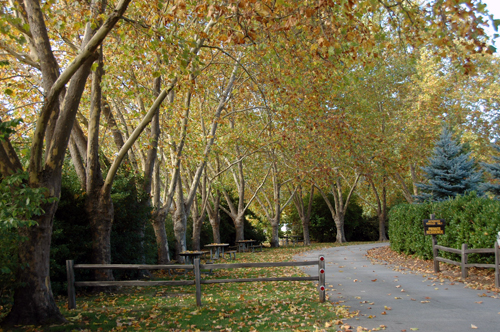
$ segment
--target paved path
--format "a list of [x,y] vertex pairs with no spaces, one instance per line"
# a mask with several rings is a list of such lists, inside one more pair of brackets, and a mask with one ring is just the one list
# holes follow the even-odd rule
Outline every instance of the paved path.
[[[407,270],[395,270],[393,265],[373,264],[366,256],[367,249],[387,245],[386,243],[374,243],[376,244],[357,245],[324,249],[319,251],[311,251],[295,256],[295,260],[316,260],[320,254],[324,254],[326,262],[326,276],[327,294],[329,301],[350,307],[350,311],[360,311],[359,317],[343,321],[352,326],[355,332],[358,326],[373,329],[385,324],[387,332],[415,331],[424,332],[448,332],[477,331],[500,332],[500,295],[496,293],[465,288],[463,283],[453,283],[446,279],[436,281],[434,275],[417,274]],[[304,267],[305,272],[311,275],[318,275],[317,267]]]

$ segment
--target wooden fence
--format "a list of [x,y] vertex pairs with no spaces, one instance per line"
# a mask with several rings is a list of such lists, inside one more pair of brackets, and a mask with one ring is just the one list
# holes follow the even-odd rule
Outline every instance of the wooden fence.
[[[320,255],[317,261],[289,262],[244,263],[228,264],[200,264],[200,259],[196,258],[193,264],[179,265],[164,265],[112,264],[74,264],[73,260],[66,260],[68,287],[68,309],[76,309],[76,294],[75,287],[101,287],[124,286],[175,286],[196,285],[196,298],[197,306],[201,306],[201,284],[227,283],[242,282],[286,281],[318,281],[319,301],[325,302],[325,260],[323,255]],[[159,270],[182,269],[194,271],[194,280],[169,280],[147,281],[136,280],[122,281],[75,281],[74,269],[123,269],[146,270]],[[282,277],[260,278],[218,279],[201,279],[201,269],[224,269],[266,267],[309,266],[311,265],[318,265],[318,276],[300,277]]]
[[[484,248],[468,249],[468,244],[462,244],[462,249],[457,249],[441,246],[436,243],[435,237],[433,237],[432,245],[433,249],[434,267],[434,272],[439,272],[439,262],[443,262],[455,265],[459,265],[461,268],[462,278],[464,279],[468,277],[468,268],[472,267],[495,268],[495,287],[500,288],[500,248],[498,243],[496,241],[493,248]],[[481,264],[477,263],[469,264],[468,261],[468,255],[474,253],[495,253],[495,264]],[[461,255],[461,261],[459,262],[444,258],[438,256],[438,250],[457,254]]]

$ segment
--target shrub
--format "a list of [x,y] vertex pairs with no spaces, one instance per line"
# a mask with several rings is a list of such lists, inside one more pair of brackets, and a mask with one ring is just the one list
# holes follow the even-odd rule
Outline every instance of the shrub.
[[[422,219],[428,219],[432,212],[437,218],[446,220],[445,235],[437,235],[438,244],[444,246],[460,250],[463,243],[467,243],[469,248],[491,248],[496,239],[496,235],[500,230],[500,201],[479,197],[474,192],[464,196],[457,196],[456,198],[440,202],[428,202],[420,204],[401,204],[391,209],[389,216],[389,234],[391,241],[391,249],[408,254],[414,254],[424,259],[432,259],[432,251],[431,236],[425,236],[422,223]],[[468,259],[472,263],[493,263],[494,256],[482,254],[471,254]],[[460,256],[450,253],[440,252],[440,256],[458,261]]]

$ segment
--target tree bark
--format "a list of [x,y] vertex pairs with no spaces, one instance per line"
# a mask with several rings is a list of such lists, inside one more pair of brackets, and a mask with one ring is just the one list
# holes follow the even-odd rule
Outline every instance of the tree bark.
[[309,228],[312,210],[312,206],[314,194],[314,188],[315,188],[313,184],[311,184],[311,191],[310,191],[308,204],[307,211],[304,216],[303,223],[302,221],[303,229],[303,237],[304,245],[310,245],[310,237]]
[[334,221],[337,229],[336,238],[336,242],[340,243],[344,243],[348,241],[346,239],[345,237],[344,224],[345,224],[344,220],[345,214],[343,213],[336,213],[334,217]]
[[274,218],[270,221],[271,225],[271,229],[272,229],[270,241],[270,246],[275,248],[279,247],[279,218]]
[[[57,202],[43,206],[45,214],[36,218],[37,226],[29,227],[24,227],[19,230],[20,235],[26,237],[26,241],[19,246],[19,270],[17,274],[20,285],[15,291],[14,296],[14,305],[8,315],[2,323],[2,326],[9,327],[15,325],[40,325],[59,324],[66,321],[60,312],[56,304],[52,294],[50,279],[50,266],[49,268],[51,238],[53,223],[53,216],[57,208]],[[60,184],[56,179],[48,183],[40,184],[50,189],[54,194],[58,196],[60,191]]]
[[166,264],[170,262],[170,255],[168,241],[165,226],[165,222],[167,211],[166,209],[160,209],[154,216],[153,222],[153,226],[155,234],[157,246],[158,260],[158,264]]
[[187,220],[187,216],[185,210],[184,205],[181,201],[177,203],[177,208],[173,216],[173,226],[175,238],[176,242],[175,241],[176,249],[176,260],[179,262],[184,262],[184,258],[178,254],[182,252],[187,250],[186,239]]
[[384,176],[382,180],[382,197],[380,197],[379,193],[372,178],[370,176],[368,179],[375,196],[377,203],[377,214],[379,222],[379,237],[378,241],[387,241],[388,239],[386,235],[385,227],[385,223],[387,216],[387,208],[386,189],[385,185],[386,177]]
[[219,208],[220,204],[220,191],[217,190],[217,194],[216,195],[214,199],[213,197],[213,208],[207,201],[206,208],[207,214],[212,228],[213,240],[214,243],[221,243],[220,230],[220,212]]
[[[102,196],[100,191],[88,195],[86,201],[86,209],[89,216],[92,235],[92,264],[111,264],[111,242],[110,242],[114,211],[113,205],[110,197],[106,197]],[[95,280],[102,281],[112,281],[114,278],[111,270],[105,270],[99,269],[95,271],[94,276]]]
[[233,219],[236,232],[236,236],[235,240],[237,241],[246,239],[244,237],[244,221],[245,219],[244,214],[240,214],[234,220]]

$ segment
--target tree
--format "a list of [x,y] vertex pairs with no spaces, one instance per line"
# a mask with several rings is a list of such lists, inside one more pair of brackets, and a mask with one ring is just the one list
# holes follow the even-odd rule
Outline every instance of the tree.
[[[312,206],[315,186],[311,182],[310,187],[311,187],[310,192],[307,198],[307,203],[305,207],[304,204],[306,201],[303,196],[303,190],[302,184],[299,184],[295,194],[292,199],[300,219],[302,223],[304,245],[310,245],[310,236],[309,227],[311,218],[312,210]],[[291,193],[291,190],[288,191]]]
[[[328,196],[321,188],[318,184],[316,186],[327,204],[335,223],[337,231],[336,240],[339,243],[347,242],[344,231],[345,215],[351,198],[361,175],[355,172],[352,184],[338,171],[334,170],[330,176],[329,185],[330,192],[333,196],[334,200],[333,205]],[[342,183],[342,179],[346,180],[349,191],[344,201]]]
[[[70,135],[87,78],[90,73],[91,66],[96,57],[96,51],[108,34],[126,11],[130,0],[122,0],[98,30],[88,23],[79,54],[62,71],[53,51],[44,11],[51,10],[51,4],[41,7],[39,1],[27,0],[22,3],[16,2],[12,9],[22,23],[21,35],[24,40],[29,39],[30,52],[36,59],[35,67],[40,68],[42,86],[44,91],[43,100],[39,111],[31,146],[29,162],[27,169],[29,176],[25,183],[31,188],[47,188],[50,202],[42,205],[44,212],[34,218],[36,226],[19,228],[19,233],[28,239],[19,249],[19,260],[24,268],[18,270],[17,279],[23,284],[15,290],[13,307],[3,323],[7,325],[34,325],[60,323],[65,321],[55,303],[50,285],[49,266],[50,261],[49,257],[53,219],[61,189],[61,179],[62,167]],[[24,169],[17,153],[7,137],[0,147],[0,161],[3,178]],[[98,13],[93,12],[91,17],[95,18]],[[34,59],[30,55],[26,59]]]
[[[494,180],[500,180],[500,156],[492,156],[493,160],[497,162],[489,164],[490,163],[481,162],[481,166],[482,166],[485,172],[489,173]],[[500,199],[500,184],[496,183],[484,183],[481,187],[481,191],[488,192],[495,196],[496,199]],[[498,143],[491,146],[498,152],[500,152],[500,146]]]
[[443,131],[434,148],[433,156],[429,158],[429,165],[421,168],[426,174],[423,176],[428,179],[428,183],[420,183],[416,185],[422,190],[421,194],[414,197],[417,201],[422,202],[427,200],[438,201],[446,200],[454,197],[458,195],[462,195],[472,191],[477,191],[482,180],[482,172],[475,170],[475,159],[470,158],[470,152],[466,153],[463,145],[454,140],[452,136],[452,131],[447,128],[443,128]]

